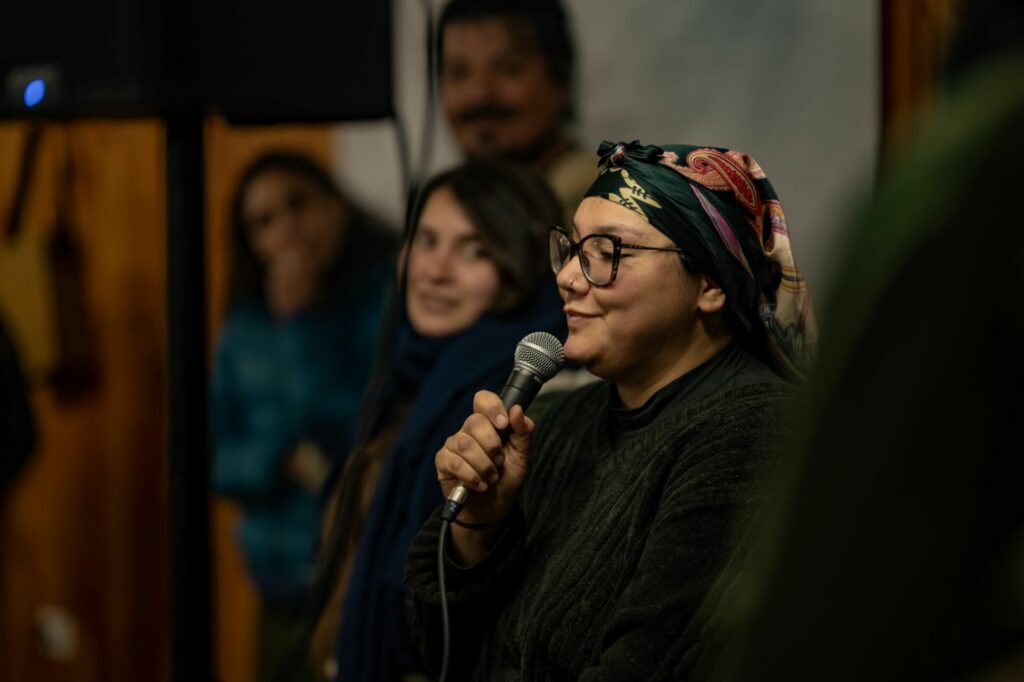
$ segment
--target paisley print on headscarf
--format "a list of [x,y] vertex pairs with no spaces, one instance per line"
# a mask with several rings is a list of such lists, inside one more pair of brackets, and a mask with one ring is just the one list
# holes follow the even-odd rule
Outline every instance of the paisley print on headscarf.
[[716,149],[702,148],[689,153],[686,159],[686,165],[679,165],[678,155],[673,152],[665,152],[661,158],[661,162],[686,177],[710,189],[732,191],[738,202],[748,211],[751,222],[759,239],[763,239],[763,207],[761,195],[752,180],[765,180],[766,176],[760,166],[747,154],[731,150],[724,153]]

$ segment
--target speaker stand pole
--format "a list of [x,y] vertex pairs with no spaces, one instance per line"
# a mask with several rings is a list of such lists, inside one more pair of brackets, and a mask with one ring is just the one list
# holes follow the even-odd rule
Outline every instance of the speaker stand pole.
[[171,672],[172,682],[201,682],[212,679],[211,641],[209,499],[209,452],[207,394],[203,131],[203,117],[199,108],[185,107],[166,116],[168,375],[169,432],[168,455],[170,558]]

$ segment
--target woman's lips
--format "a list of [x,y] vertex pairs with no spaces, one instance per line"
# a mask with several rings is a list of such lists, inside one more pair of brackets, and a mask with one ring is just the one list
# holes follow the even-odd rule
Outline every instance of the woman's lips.
[[580,322],[597,317],[599,315],[587,313],[569,308],[562,308],[565,314],[569,323]]
[[420,293],[417,297],[418,304],[429,312],[438,313],[444,313],[449,311],[458,306],[458,300],[446,297],[431,295]]

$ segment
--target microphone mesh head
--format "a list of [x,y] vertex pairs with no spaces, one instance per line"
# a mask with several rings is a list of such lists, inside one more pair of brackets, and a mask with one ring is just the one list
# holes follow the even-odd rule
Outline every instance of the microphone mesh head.
[[562,368],[564,364],[564,352],[561,342],[552,334],[545,332],[532,332],[522,339],[517,346],[515,353],[515,365],[525,367],[533,371],[542,384],[554,377]]

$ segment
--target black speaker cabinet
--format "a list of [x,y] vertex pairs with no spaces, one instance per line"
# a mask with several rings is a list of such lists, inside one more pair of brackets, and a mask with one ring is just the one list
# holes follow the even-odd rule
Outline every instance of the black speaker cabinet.
[[241,123],[263,123],[287,120],[324,121],[384,118],[392,114],[392,83],[390,3],[386,0],[357,0],[326,2],[319,0],[227,0],[208,4],[219,6],[218,30],[203,39],[210,52],[209,62],[220,65],[207,85],[209,102],[219,105],[230,120]]
[[154,116],[185,103],[223,114],[236,123],[318,122],[383,118],[392,114],[391,7],[387,0],[321,2],[317,0],[156,0],[96,0],[87,3],[68,0],[11,0],[0,12],[0,118]]
[[156,115],[163,82],[162,3],[124,0],[98,0],[94,2],[75,2],[68,0],[10,0],[0,10],[0,76],[3,88],[0,116],[7,118],[37,115],[67,117]]

